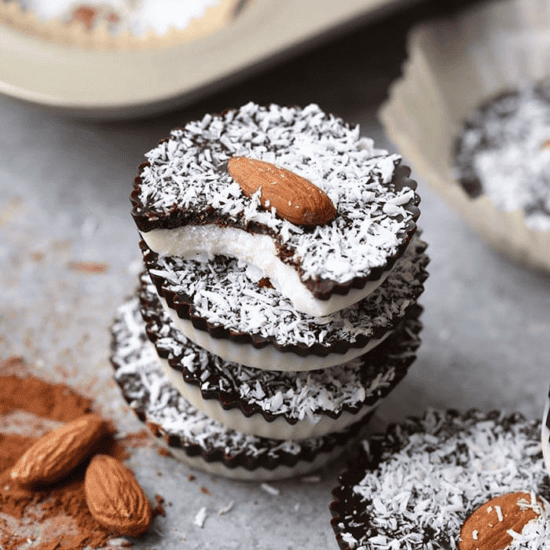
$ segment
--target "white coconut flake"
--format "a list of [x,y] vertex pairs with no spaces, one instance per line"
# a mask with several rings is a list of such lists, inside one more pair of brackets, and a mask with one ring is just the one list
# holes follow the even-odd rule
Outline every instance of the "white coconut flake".
[[280,490],[267,483],[263,482],[265,483],[261,483],[260,488],[264,491],[274,496],[278,496],[280,494]]
[[194,517],[194,524],[199,527],[203,529],[207,516],[207,508],[205,507],[201,507]]
[[224,515],[228,513],[233,509],[235,502],[236,501],[230,501],[227,505],[219,509],[218,514],[220,516]]

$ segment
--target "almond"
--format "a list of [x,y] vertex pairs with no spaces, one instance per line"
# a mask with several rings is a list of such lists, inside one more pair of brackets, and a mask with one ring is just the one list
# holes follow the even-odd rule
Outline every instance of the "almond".
[[11,478],[22,485],[41,484],[48,484],[63,478],[88,456],[98,441],[109,432],[107,423],[95,414],[86,414],[43,436],[22,455],[11,470]]
[[531,493],[517,492],[503,495],[492,499],[477,509],[465,522],[461,528],[459,546],[459,550],[499,550],[507,548],[514,540],[507,531],[511,530],[520,534],[527,523],[537,518],[541,514],[531,504]]
[[152,519],[152,510],[149,502],[145,494],[130,470],[117,460],[110,456],[98,454],[92,458],[86,471],[84,486],[87,505],[93,517],[102,525],[120,534],[136,537],[142,534],[150,527]]
[[232,157],[228,163],[228,172],[239,185],[246,196],[251,197],[259,190],[261,190],[260,201],[262,207],[268,210],[274,208],[278,216],[296,225],[305,226],[321,225],[330,222],[336,215],[336,209],[327,194],[317,186],[306,179],[290,171],[266,162],[244,157]]

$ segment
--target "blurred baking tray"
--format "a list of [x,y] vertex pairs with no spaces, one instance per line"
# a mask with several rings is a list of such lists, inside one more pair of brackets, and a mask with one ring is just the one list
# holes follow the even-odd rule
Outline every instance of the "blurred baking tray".
[[80,116],[103,118],[121,118],[154,113],[190,102],[293,54],[304,46],[396,7],[415,0],[253,0],[231,24],[211,35],[193,42],[158,48],[129,50],[99,50],[58,44],[14,29],[4,24],[0,25],[0,92],[6,95]]

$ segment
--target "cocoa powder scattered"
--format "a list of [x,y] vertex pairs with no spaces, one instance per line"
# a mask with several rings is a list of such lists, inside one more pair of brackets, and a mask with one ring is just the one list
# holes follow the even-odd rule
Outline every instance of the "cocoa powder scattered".
[[173,458],[173,454],[167,449],[164,447],[158,447],[157,451],[160,456],[168,457]]
[[32,377],[21,378],[15,375],[1,376],[0,399],[0,415],[4,415],[16,410],[24,410],[42,417],[63,422],[73,420],[77,414],[84,414],[91,411],[91,400],[79,395],[70,388],[62,384],[51,384]]
[[[84,489],[84,474],[87,463],[83,464],[62,480],[46,487],[29,489],[18,486],[10,477],[10,469],[18,459],[38,438],[14,434],[0,434],[0,547],[4,550],[15,550],[30,541],[34,541],[32,548],[36,550],[82,550],[87,547],[98,548],[109,546],[108,541],[119,536],[101,526],[91,515],[86,504]],[[52,383],[31,376],[23,360],[16,356],[0,362],[0,416],[23,410],[46,419],[65,422],[92,411],[92,400],[83,396],[67,385]],[[130,456],[124,442],[132,446],[141,446],[147,443],[143,433],[125,435],[124,440],[114,440],[110,434],[101,442],[100,451],[121,460]],[[156,496],[155,515],[164,514],[161,497]]]

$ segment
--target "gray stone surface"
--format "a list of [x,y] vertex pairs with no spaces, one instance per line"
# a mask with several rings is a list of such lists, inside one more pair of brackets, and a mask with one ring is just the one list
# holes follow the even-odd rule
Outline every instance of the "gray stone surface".
[[[146,120],[104,123],[69,119],[3,98],[0,106],[0,360],[19,354],[43,377],[66,382],[94,398],[105,414],[113,417],[122,432],[135,432],[142,428],[123,401],[112,380],[109,364],[109,327],[115,309],[133,289],[140,266],[136,232],[129,214],[129,188],[145,152],[171,129],[208,111],[213,112],[251,100],[287,104],[319,103],[322,108],[361,124],[362,134],[372,136],[378,145],[393,150],[375,116],[391,81],[398,76],[405,53],[405,32],[413,20],[431,14],[425,10],[410,10],[336,40],[281,66],[191,107]],[[378,428],[407,414],[421,414],[427,406],[518,410],[533,418],[541,415],[549,380],[550,336],[550,277],[518,265],[492,251],[419,178],[422,214],[420,221],[432,260],[422,304],[425,308],[423,343],[412,371],[382,407],[372,425]],[[257,484],[230,481],[197,472],[147,446],[133,450],[129,463],[149,495],[160,494],[166,499],[166,517],[155,518],[154,529],[134,546],[139,549],[309,549],[336,548],[328,508],[342,460],[321,472],[319,482],[288,481],[270,484],[280,492],[275,496]],[[97,262],[106,266],[105,272],[87,273],[78,269],[78,262]],[[208,510],[204,528],[194,525],[194,516],[203,505]],[[220,516],[217,511],[234,501],[232,511]]]

